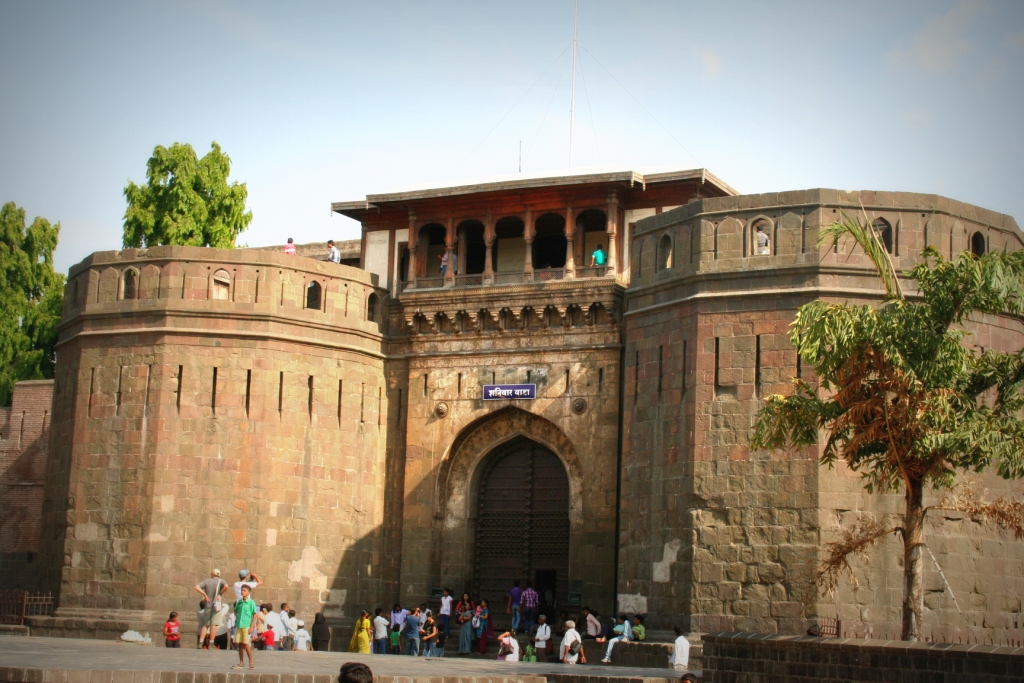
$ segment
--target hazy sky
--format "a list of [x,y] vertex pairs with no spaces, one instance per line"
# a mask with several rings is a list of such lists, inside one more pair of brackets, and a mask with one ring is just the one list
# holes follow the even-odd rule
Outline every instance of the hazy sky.
[[[568,162],[572,0],[432,2],[287,3],[146,1],[53,3],[0,1],[0,198],[63,225],[57,263],[63,271],[93,251],[120,248],[125,183],[144,181],[146,162],[155,145],[188,142],[202,154],[215,139],[233,159],[232,178],[247,182],[254,222],[238,243],[258,245],[355,237],[358,224],[330,213],[330,203],[411,186],[452,184],[462,179],[516,174],[521,140],[523,173],[563,170]],[[1024,2],[988,0],[896,2],[604,2],[580,0],[575,168],[600,165],[629,169],[706,167],[743,193],[823,187],[935,192],[1013,215],[1024,223]]]

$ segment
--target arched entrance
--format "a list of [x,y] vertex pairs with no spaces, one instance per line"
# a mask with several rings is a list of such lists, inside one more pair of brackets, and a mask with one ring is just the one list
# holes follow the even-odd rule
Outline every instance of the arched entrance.
[[477,596],[487,599],[500,625],[505,621],[506,595],[515,580],[532,583],[539,594],[541,612],[552,618],[555,606],[566,601],[568,591],[570,522],[569,515],[569,480],[561,460],[549,449],[529,439],[518,438],[495,449],[483,462],[478,488],[477,513],[474,549],[474,589]]

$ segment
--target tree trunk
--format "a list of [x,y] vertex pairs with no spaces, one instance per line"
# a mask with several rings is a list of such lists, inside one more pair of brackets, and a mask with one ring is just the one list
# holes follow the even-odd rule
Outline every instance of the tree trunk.
[[924,518],[923,495],[923,482],[915,480],[907,489],[905,494],[906,506],[903,537],[904,541],[904,590],[902,610],[902,640],[913,642],[919,640],[923,607],[923,526]]

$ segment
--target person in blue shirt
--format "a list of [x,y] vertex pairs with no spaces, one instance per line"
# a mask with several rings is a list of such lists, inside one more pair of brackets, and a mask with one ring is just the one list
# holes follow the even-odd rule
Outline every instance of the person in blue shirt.
[[404,625],[404,629],[406,640],[406,650],[405,654],[409,656],[418,656],[419,652],[421,623],[422,618],[420,609],[416,608],[412,613],[405,618]]
[[606,263],[606,254],[603,249],[603,245],[599,244],[593,253],[591,259],[591,267],[600,266],[604,266]]

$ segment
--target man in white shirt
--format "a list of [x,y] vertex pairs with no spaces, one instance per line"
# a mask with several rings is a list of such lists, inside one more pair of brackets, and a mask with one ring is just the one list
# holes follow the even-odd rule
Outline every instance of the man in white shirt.
[[595,613],[593,613],[589,607],[585,607],[582,609],[582,613],[586,618],[585,625],[586,635],[583,637],[590,639],[595,639],[601,636],[602,632],[602,625],[599,619]]
[[449,588],[443,588],[443,595],[441,598],[441,606],[439,612],[441,627],[446,637],[450,635],[450,621],[452,606],[452,598]]
[[[563,663],[570,664],[576,664],[583,653],[582,646],[582,640],[573,620],[567,620],[565,623],[566,630],[560,648],[560,658]],[[582,661],[585,663],[585,656]],[[575,648],[576,652],[572,652]]]
[[280,650],[290,651],[291,647],[291,632],[289,614],[289,603],[281,603],[278,615],[282,626],[282,630],[278,632],[275,626],[275,632],[279,634],[280,640]]
[[677,637],[674,643],[673,652],[669,659],[670,666],[677,670],[683,671],[687,669],[690,646],[690,643],[680,627],[676,626],[674,629]]
[[387,654],[389,620],[382,616],[382,608],[376,608],[375,612],[375,616],[372,623],[373,633],[372,654]]
[[262,581],[253,573],[246,569],[239,570],[239,580],[233,584],[233,587],[237,602],[242,600],[241,590],[243,585],[248,586],[251,594],[254,589],[262,584]]
[[311,641],[310,635],[304,627],[304,621],[298,620],[296,629],[293,636],[294,640],[293,650],[298,651],[310,651],[309,645]]
[[329,248],[328,261],[335,263],[340,263],[340,252],[335,245],[334,240],[328,240],[327,244]]
[[536,652],[538,662],[545,662],[548,642],[551,637],[551,631],[550,627],[546,622],[546,616],[541,614],[538,618],[538,623],[534,637],[534,645]]
[[271,611],[265,616],[265,623],[267,628],[272,628],[277,640],[276,647],[272,649],[281,649],[283,646],[283,642],[284,638],[283,634],[286,630],[279,613]]

